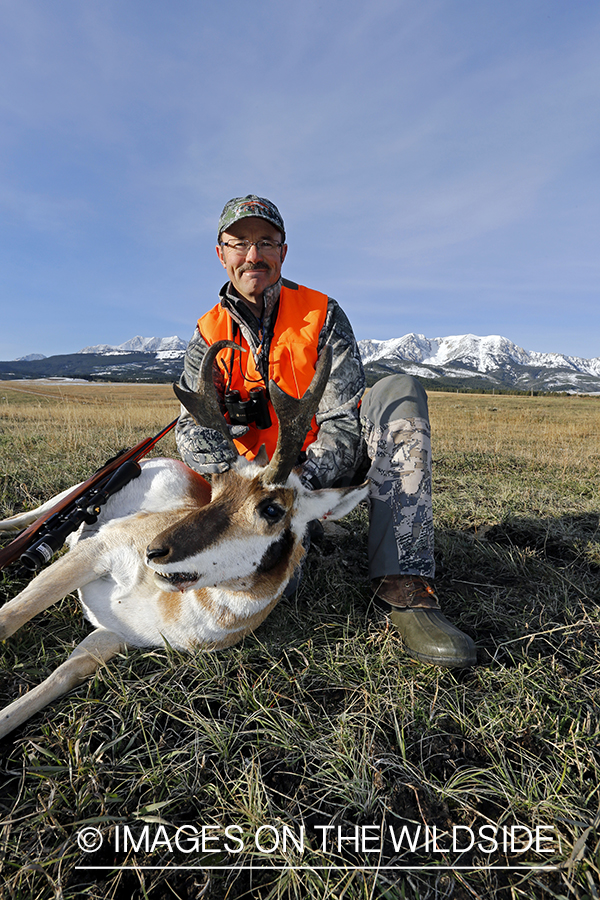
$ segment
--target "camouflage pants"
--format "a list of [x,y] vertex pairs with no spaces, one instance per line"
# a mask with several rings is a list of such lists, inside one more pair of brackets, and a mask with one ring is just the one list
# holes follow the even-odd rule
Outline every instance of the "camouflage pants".
[[367,454],[371,464],[367,473],[370,483],[370,519],[368,543],[369,572],[371,579],[391,574],[414,574],[432,578],[434,574],[433,527],[431,492],[431,453],[430,430],[426,393],[420,384],[408,375],[394,375],[381,380],[366,394],[361,407],[361,421]]

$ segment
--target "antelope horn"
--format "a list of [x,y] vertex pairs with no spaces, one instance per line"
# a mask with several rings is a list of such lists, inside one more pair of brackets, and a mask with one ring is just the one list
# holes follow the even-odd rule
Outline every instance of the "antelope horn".
[[326,344],[319,357],[314,376],[305,394],[300,398],[291,397],[284,392],[271,380],[269,384],[270,399],[278,419],[279,427],[276,449],[270,462],[261,475],[264,484],[281,484],[285,483],[296,462],[309,429],[312,419],[316,412],[330,374],[332,365],[332,348]]
[[230,341],[224,340],[213,343],[207,350],[202,361],[198,378],[198,386],[195,392],[184,389],[177,384],[173,384],[173,388],[177,397],[193,418],[198,425],[212,429],[220,433],[237,456],[239,454],[231,436],[228,425],[219,404],[218,397],[213,378],[213,367],[217,354],[222,350],[228,347],[246,352],[244,348]]

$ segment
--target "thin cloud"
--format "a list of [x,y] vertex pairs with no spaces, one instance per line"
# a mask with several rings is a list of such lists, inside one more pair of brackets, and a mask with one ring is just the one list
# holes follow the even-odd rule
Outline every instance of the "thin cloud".
[[[271,197],[282,209],[291,239],[286,274],[336,294],[360,331],[384,322],[387,333],[415,330],[404,314],[419,316],[409,292],[431,293],[431,321],[435,321],[435,296],[455,299],[439,313],[441,324],[457,310],[479,322],[487,313],[491,331],[498,331],[491,311],[501,301],[516,329],[528,313],[515,300],[526,292],[537,309],[546,295],[564,299],[563,322],[557,309],[547,327],[566,335],[568,309],[592,298],[597,279],[598,214],[593,198],[597,174],[600,11],[592,4],[565,5],[555,0],[536,7],[512,0],[499,5],[430,0],[417,4],[395,0],[260,3],[248,14],[247,1],[232,0],[227,10],[183,0],[174,6],[151,2],[84,4],[70,0],[57,5],[21,0],[0,6],[0,71],[5,87],[0,98],[0,225],[10,244],[4,252],[6,298],[38,296],[39,284],[46,285],[48,308],[72,324],[71,336],[58,338],[64,350],[97,342],[98,312],[121,308],[106,342],[119,343],[142,330],[144,316],[171,334],[214,302],[222,274],[214,254],[215,222],[227,198],[252,191]],[[34,321],[22,303],[22,338],[16,318],[10,325],[17,356],[39,348],[30,329],[39,327],[42,340],[55,339],[41,304]],[[594,308],[577,344],[590,345]],[[379,292],[396,296],[383,309]]]

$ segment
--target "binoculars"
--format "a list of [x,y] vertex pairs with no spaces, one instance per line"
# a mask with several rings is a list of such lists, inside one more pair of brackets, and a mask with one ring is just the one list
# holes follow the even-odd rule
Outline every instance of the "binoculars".
[[271,427],[271,420],[266,392],[264,387],[255,387],[250,390],[248,400],[242,400],[240,392],[236,390],[227,392],[224,399],[226,408],[229,414],[231,424],[249,425],[254,423],[260,430]]

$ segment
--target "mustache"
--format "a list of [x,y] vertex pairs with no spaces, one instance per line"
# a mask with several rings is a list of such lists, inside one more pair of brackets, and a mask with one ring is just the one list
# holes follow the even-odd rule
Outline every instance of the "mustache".
[[266,263],[259,261],[255,263],[249,262],[244,264],[240,268],[240,275],[247,271],[264,270],[268,271],[269,268]]

